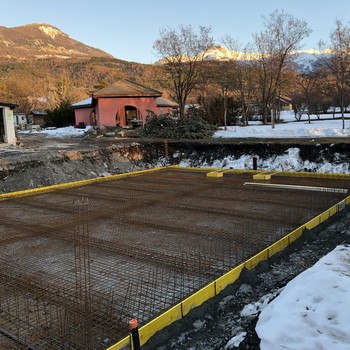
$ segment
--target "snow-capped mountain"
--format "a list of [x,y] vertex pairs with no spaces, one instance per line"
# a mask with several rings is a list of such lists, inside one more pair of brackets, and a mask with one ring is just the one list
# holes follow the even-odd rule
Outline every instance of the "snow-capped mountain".
[[[223,61],[232,59],[237,60],[252,60],[258,56],[254,53],[246,54],[236,51],[231,51],[225,47],[219,46],[213,46],[207,50],[204,54],[204,60],[208,61],[215,60]],[[296,52],[293,58],[293,62],[296,69],[300,71],[305,72],[312,71],[315,64],[324,54],[319,51],[315,50],[307,50],[303,51]]]

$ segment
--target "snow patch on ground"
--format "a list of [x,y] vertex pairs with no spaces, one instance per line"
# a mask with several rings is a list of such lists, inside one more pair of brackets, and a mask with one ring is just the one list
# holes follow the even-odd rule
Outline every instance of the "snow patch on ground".
[[256,328],[257,333],[261,340],[260,350],[276,350],[281,349],[298,350],[302,349],[339,350],[348,350],[350,342],[350,249],[349,245],[339,245],[333,251],[318,261],[314,266],[303,272],[288,283],[279,296],[277,297],[262,310]]

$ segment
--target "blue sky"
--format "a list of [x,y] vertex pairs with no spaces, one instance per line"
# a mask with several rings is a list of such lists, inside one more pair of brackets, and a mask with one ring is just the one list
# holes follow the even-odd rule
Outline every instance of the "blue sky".
[[93,47],[99,48],[121,59],[143,63],[152,63],[159,58],[152,48],[154,42],[159,36],[159,30],[163,28],[176,28],[181,24],[186,25],[191,24],[195,31],[200,26],[211,27],[214,39],[219,43],[222,38],[227,35],[231,36],[244,44],[252,41],[252,34],[261,30],[263,22],[262,16],[267,16],[276,9],[283,10],[299,19],[305,20],[313,31],[309,38],[304,41],[304,49],[317,49],[317,45],[320,39],[327,41],[331,30],[335,28],[335,19],[341,19],[345,24],[349,24],[350,0],[207,0],[32,0],[3,0],[1,6],[2,16],[0,26],[13,27],[31,23],[42,22],[56,26],[71,37]]

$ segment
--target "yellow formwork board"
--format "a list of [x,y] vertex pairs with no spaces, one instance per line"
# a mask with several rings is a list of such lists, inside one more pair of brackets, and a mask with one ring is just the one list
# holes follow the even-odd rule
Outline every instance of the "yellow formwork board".
[[350,204],[350,196],[347,196],[345,199],[345,204],[348,205]]
[[106,349],[109,350],[130,350],[131,348],[130,343],[131,345],[131,336],[129,335],[121,340],[117,343]]
[[214,172],[210,172],[206,174],[207,177],[211,177],[216,178],[223,177],[223,172],[219,172],[215,171]]
[[305,222],[304,227],[308,229],[309,230],[313,229],[314,228],[319,225],[320,221],[320,220],[319,216],[316,216],[316,217],[312,219],[306,223]]
[[303,231],[304,227],[302,226],[294,230],[289,234],[288,235],[286,238],[288,238],[289,244],[290,244],[298,239],[303,233]]
[[253,177],[254,180],[271,180],[271,174],[254,174]]
[[278,174],[274,171],[264,171],[266,172],[262,172],[254,174],[253,177],[254,180],[271,180],[272,176],[276,174]]
[[327,220],[328,218],[329,220],[330,214],[329,210],[327,210],[325,211],[319,215],[320,219],[320,223],[321,223]]
[[169,325],[175,321],[182,318],[182,311],[181,302],[159,316],[140,328],[139,331],[140,342],[141,346],[145,344],[155,333]]
[[265,249],[263,250],[249,259],[245,262],[245,267],[249,270],[253,269],[256,266],[262,261],[267,260],[269,256],[268,249]]
[[338,212],[344,209],[346,205],[345,199],[341,201],[337,204],[338,208]]
[[190,310],[191,310],[199,306],[204,302],[215,296],[216,289],[215,288],[215,282],[212,282],[205,287],[200,290],[184,300],[181,304],[182,304],[182,313],[184,317]]
[[239,277],[244,266],[244,264],[241,264],[219,278],[215,281],[216,294],[218,294],[230,284],[231,284],[236,281]]
[[268,253],[269,257],[281,251],[289,245],[289,237],[287,236],[283,238],[274,243],[267,248]]
[[329,209],[329,215],[331,216],[335,215],[338,211],[338,206],[337,204],[335,205],[330,208]]

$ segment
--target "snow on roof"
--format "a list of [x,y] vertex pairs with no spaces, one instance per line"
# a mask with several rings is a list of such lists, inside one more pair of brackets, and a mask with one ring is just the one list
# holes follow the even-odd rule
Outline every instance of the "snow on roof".
[[33,110],[29,113],[32,115],[37,116],[46,116],[47,114],[47,112],[43,110]]
[[87,98],[81,101],[75,103],[70,106],[74,108],[79,107],[87,107],[92,105],[92,97],[88,97],[90,98]]

